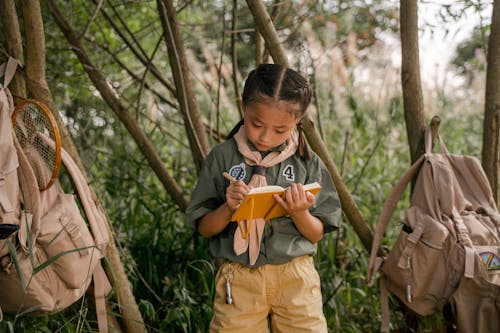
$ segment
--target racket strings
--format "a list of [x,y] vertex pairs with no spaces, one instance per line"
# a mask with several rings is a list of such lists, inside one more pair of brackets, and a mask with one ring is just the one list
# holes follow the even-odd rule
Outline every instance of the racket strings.
[[[58,144],[60,150],[60,138],[57,126],[46,106],[37,101],[28,100],[16,107],[14,123],[14,130],[17,138],[21,146],[25,152],[32,166],[36,176],[40,190],[44,190],[51,186],[57,177],[60,163],[60,151],[56,148]],[[51,142],[56,142],[55,146],[47,143],[43,138],[49,138]]]

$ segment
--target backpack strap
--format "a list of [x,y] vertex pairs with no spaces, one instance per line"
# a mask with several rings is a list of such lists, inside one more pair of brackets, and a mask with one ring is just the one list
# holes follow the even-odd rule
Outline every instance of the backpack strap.
[[462,218],[459,213],[454,206],[452,212],[452,217],[457,234],[458,242],[463,246],[465,253],[464,276],[467,278],[474,278],[475,272],[474,273],[475,259],[475,253],[468,229],[464,223]]
[[[368,269],[367,279],[366,279],[369,286],[373,285],[376,273],[382,265],[383,260],[376,263],[377,254],[381,241],[383,235],[390,221],[396,206],[403,194],[408,184],[417,174],[421,166],[426,159],[428,154],[432,154],[432,134],[429,125],[425,130],[424,137],[425,149],[425,153],[416,161],[413,164],[400,179],[393,188],[385,202],[377,222],[372,244]],[[445,154],[449,154],[449,153],[442,139],[438,134],[438,138],[440,145],[441,153]]]
[[[109,232],[105,224],[105,219],[92,199],[90,189],[82,173],[74,161],[66,150],[61,148],[61,159],[73,182],[76,188],[92,232],[96,245],[100,248],[109,242]],[[105,302],[106,295],[110,292],[112,288],[108,278],[101,264],[98,264],[94,270],[93,274],[94,292],[94,296],[99,332],[108,333],[107,316]],[[37,137],[43,140],[50,145],[56,145],[53,141],[41,133],[37,133]]]
[[390,221],[396,206],[410,181],[415,177],[426,157],[426,155],[422,155],[399,180],[394,187],[386,200],[379,216],[373,238],[368,269],[367,281],[369,285],[372,285],[375,279],[375,275],[381,265],[380,261],[376,266],[377,254],[381,241],[383,235]]
[[97,265],[93,273],[94,293],[94,297],[97,319],[98,324],[99,332],[104,333],[108,333],[108,327],[106,307],[105,300],[106,300],[106,296],[112,288],[104,270],[101,265]]
[[18,63],[19,62],[15,59],[11,57],[9,57],[7,62],[4,63],[0,65],[0,77],[4,76],[3,88],[9,87],[8,86],[15,74]]
[[[94,237],[95,242],[98,247],[103,246],[109,242],[109,232],[104,224],[105,220],[101,214],[91,196],[90,190],[79,168],[69,154],[62,148],[62,160],[67,170],[71,177],[76,188]],[[108,333],[108,325],[106,307],[106,295],[110,292],[112,288],[108,278],[101,264],[98,264],[94,270],[93,274],[94,292],[94,298],[99,332]]]
[[105,224],[106,219],[98,208],[92,197],[90,190],[84,177],[79,168],[69,154],[62,148],[62,160],[73,181],[73,182],[76,187],[88,220],[97,245],[100,246],[107,244],[110,239],[108,230]]
[[[384,258],[377,256],[382,237],[390,221],[396,206],[410,181],[415,177],[426,158],[425,154],[420,157],[400,179],[393,188],[385,202],[380,215],[379,216],[373,238],[368,268],[368,272],[366,281],[369,286],[373,285],[375,281],[375,276],[378,271],[384,262]],[[389,314],[388,291],[385,280],[381,277],[380,282],[381,306],[381,312],[382,316],[381,321],[381,332],[389,332],[390,322]]]
[[[35,174],[27,157],[23,149],[14,135],[13,139],[16,150],[19,163],[18,171],[20,187],[23,194],[23,201],[26,208],[32,215],[31,230],[32,243],[34,243],[41,223],[41,211],[40,213],[41,201],[40,194]],[[21,245],[26,249],[26,241],[23,237],[21,240]],[[21,231],[25,228],[24,221],[21,221]]]
[[[109,232],[105,225],[105,218],[99,210],[95,202],[93,201],[90,189],[80,170],[72,158],[66,150],[62,147],[61,152],[61,159],[73,182],[77,191],[95,240],[95,242],[98,246],[102,246],[109,242]],[[37,132],[37,137],[43,140],[50,145],[54,145],[53,141],[42,133]]]

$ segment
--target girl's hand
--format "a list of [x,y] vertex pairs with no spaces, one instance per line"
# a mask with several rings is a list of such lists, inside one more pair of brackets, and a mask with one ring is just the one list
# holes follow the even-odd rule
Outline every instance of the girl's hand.
[[291,217],[298,216],[304,214],[314,202],[314,195],[304,190],[301,184],[293,183],[285,192],[285,199],[284,199],[278,195],[274,195],[275,200],[284,208]]
[[235,211],[239,207],[243,200],[246,195],[251,188],[251,187],[246,185],[243,181],[236,181],[238,182],[233,182],[227,187],[226,192],[226,204],[231,211]]
[[274,196],[275,200],[287,211],[299,232],[313,244],[317,243],[323,236],[324,231],[322,222],[318,218],[313,216],[308,210],[314,202],[314,195],[308,192],[304,191],[302,184],[292,184],[285,192],[285,200],[276,194]]

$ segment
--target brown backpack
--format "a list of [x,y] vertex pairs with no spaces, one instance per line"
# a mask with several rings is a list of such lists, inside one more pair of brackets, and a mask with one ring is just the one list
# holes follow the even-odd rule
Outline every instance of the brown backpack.
[[[425,133],[425,154],[406,172],[395,186],[384,204],[376,226],[369,263],[367,280],[370,284],[374,282],[376,271],[381,270],[380,279],[382,317],[382,331],[389,331],[389,318],[388,291],[394,294],[410,309],[423,316],[429,315],[442,310],[444,305],[449,302],[460,332],[496,332],[500,331],[500,223],[500,217],[486,176],[479,161],[475,157],[450,154],[440,138],[441,153],[432,153],[430,128]],[[417,175],[402,229],[392,249],[386,257],[378,257],[377,253],[383,236],[396,206],[408,184]]]
[[[101,264],[104,247],[109,240],[109,234],[104,217],[92,199],[90,189],[82,174],[67,152],[62,149],[62,161],[78,194],[83,211],[78,207],[75,195],[64,192],[58,180],[48,190],[40,191],[35,173],[42,170],[33,167],[39,158],[37,150],[27,151],[19,145],[12,129],[11,114],[13,110],[12,102],[6,106],[0,93],[0,227],[11,226],[0,242],[0,309],[7,313],[20,313],[32,315],[44,315],[61,311],[77,301],[84,295],[91,282],[93,282],[97,318],[100,332],[107,332],[107,321],[105,303],[105,296],[110,292],[111,287]],[[42,140],[47,140],[47,144],[54,144],[41,133],[35,133]]]

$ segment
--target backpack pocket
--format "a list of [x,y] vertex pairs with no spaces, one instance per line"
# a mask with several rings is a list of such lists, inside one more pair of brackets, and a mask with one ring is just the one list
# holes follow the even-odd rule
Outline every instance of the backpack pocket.
[[[420,211],[417,207],[410,207],[407,212],[407,223],[414,226],[411,230],[405,227],[398,237],[394,246],[381,267],[388,289],[396,295],[412,310],[422,315],[429,315],[441,308],[457,286],[460,277],[459,266],[450,268],[450,260],[459,255],[459,249],[455,246],[445,225]],[[456,273],[450,274],[455,269]]]
[[42,219],[40,233],[37,239],[37,243],[47,255],[46,265],[53,265],[53,269],[62,280],[66,283],[67,287],[75,289],[82,288],[90,283],[95,266],[99,263],[102,255],[95,245],[93,238],[84,220],[76,203],[73,195],[69,194],[60,193],[52,207]]

